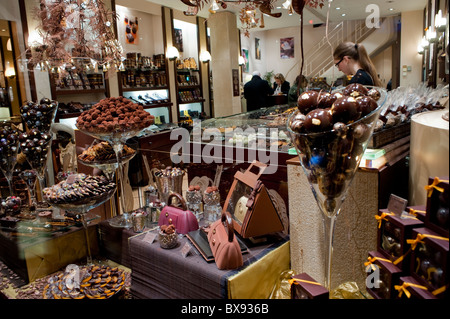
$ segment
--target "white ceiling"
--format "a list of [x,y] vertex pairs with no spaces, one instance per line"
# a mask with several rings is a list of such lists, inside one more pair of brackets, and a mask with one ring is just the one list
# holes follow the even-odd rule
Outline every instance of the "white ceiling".
[[[384,17],[392,15],[397,15],[405,11],[424,10],[427,0],[330,0],[332,1],[324,0],[324,4],[323,8],[314,9],[307,6],[304,11],[304,24],[312,23],[317,24],[326,22],[327,13],[329,13],[329,22],[338,22],[344,20],[366,19],[370,12],[366,12],[366,7],[371,4],[377,5],[380,12],[380,17]],[[277,0],[274,5],[272,12],[282,12],[281,18],[275,18],[267,16],[264,17],[265,26],[264,30],[295,26],[300,25],[300,16],[295,13],[290,16],[287,11],[281,7],[285,0]],[[187,5],[183,4],[180,0],[147,0],[147,1],[182,11],[187,10]],[[238,13],[243,4],[231,3],[227,3],[227,10]],[[209,3],[200,11],[198,15],[205,18],[209,18]],[[262,30],[259,28],[250,29],[250,33],[253,30]],[[238,27],[240,27],[239,20]]]

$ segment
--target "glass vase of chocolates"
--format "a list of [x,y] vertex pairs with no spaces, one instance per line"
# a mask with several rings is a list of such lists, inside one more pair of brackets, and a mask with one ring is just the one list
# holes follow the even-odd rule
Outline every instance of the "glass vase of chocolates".
[[371,88],[358,84],[351,84],[342,89],[331,93],[320,91],[305,91],[298,97],[297,109],[288,120],[287,127],[312,191],[323,217],[325,238],[325,279],[324,285],[327,289],[331,290],[331,268],[333,237],[336,220],[349,188],[372,134],[387,95],[384,89],[375,87]]

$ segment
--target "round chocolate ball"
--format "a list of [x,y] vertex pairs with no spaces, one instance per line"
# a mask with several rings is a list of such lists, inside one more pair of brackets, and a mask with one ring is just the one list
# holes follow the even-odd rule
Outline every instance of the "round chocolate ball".
[[365,115],[369,114],[377,108],[377,103],[374,99],[369,96],[361,96],[363,97],[358,97],[356,100],[358,104],[358,109],[360,113],[361,111],[361,116],[365,116]]
[[377,89],[373,88],[368,91],[367,95],[374,99],[376,101],[378,101],[381,96],[380,92]]
[[342,122],[347,124],[356,120],[360,117],[360,113],[358,109],[358,104],[355,98],[349,96],[345,96],[338,99],[333,103],[331,110],[332,118],[334,123],[338,122]]
[[304,123],[304,127],[306,131],[310,133],[313,132],[321,132],[331,130],[332,126],[332,116],[330,110],[320,109],[314,109],[307,114]]
[[306,114],[312,110],[317,108],[318,107],[319,99],[319,92],[315,91],[306,91],[301,94],[298,98],[297,102],[297,106],[300,112],[304,114]]
[[368,94],[368,90],[364,85],[357,83],[353,83],[346,86],[343,91],[343,94],[347,96],[351,96],[356,97],[366,95]]
[[441,207],[437,210],[436,214],[436,217],[438,222],[440,226],[447,226],[448,228],[449,218],[449,208],[447,207]]
[[297,133],[301,133],[304,131],[303,128],[304,122],[306,118],[306,116],[300,112],[296,114],[291,120],[290,126],[291,130]]
[[343,94],[340,92],[335,92],[327,95],[323,95],[323,97],[320,101],[319,106],[321,108],[331,108],[334,102],[339,98],[343,97]]

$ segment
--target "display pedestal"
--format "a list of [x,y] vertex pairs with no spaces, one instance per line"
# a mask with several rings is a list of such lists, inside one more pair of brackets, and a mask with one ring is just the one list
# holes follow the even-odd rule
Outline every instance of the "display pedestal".
[[[17,238],[11,238],[7,232],[0,232],[0,258],[4,263],[27,283],[57,271],[71,263],[83,260],[87,257],[86,238],[84,231],[82,227],[72,227],[66,232],[61,232],[52,234],[47,237],[41,237],[30,239],[23,239],[19,242]],[[97,229],[97,225],[88,226],[91,251],[92,255],[98,254]]]
[[[336,227],[334,238],[331,284],[331,290],[346,282],[356,282],[359,288],[364,292],[366,276],[364,263],[367,259],[367,251],[376,250],[377,224],[373,215],[377,214],[379,208],[386,208],[390,193],[404,197],[397,191],[404,189],[403,181],[408,181],[408,175],[398,177],[393,181],[386,178],[395,175],[394,172],[403,172],[405,165],[405,157],[380,169],[359,169],[349,189],[347,197],[342,206]],[[295,159],[287,161],[289,198],[289,212],[291,251],[291,268],[296,273],[307,273],[320,283],[324,283],[324,252],[325,248],[322,217],[301,164],[296,157]]]

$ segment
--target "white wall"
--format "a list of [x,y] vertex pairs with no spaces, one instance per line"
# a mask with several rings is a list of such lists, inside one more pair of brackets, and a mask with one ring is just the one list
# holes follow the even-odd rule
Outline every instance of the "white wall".
[[401,17],[401,50],[400,67],[401,69],[404,65],[411,66],[411,72],[406,72],[405,76],[401,70],[400,79],[400,86],[416,86],[421,80],[422,56],[417,53],[417,48],[422,38],[423,30],[423,11],[419,10],[417,11],[402,12]]
[[[257,31],[252,31],[249,38],[245,37],[241,32],[241,49],[249,49],[249,70],[248,74],[244,74],[244,84],[246,76],[256,70],[260,71],[262,75],[270,71],[274,71],[274,73],[282,73],[288,81],[292,84],[297,76],[300,72],[301,64],[301,43],[300,26],[296,27],[290,27],[273,30]],[[303,28],[303,39],[304,55],[314,46],[318,39],[325,37],[325,25],[315,28],[311,25],[305,25]],[[294,37],[294,58],[290,59],[280,59],[280,38]],[[261,56],[261,60],[255,60],[255,38],[260,38]],[[333,29],[337,25],[330,22],[329,29]]]

